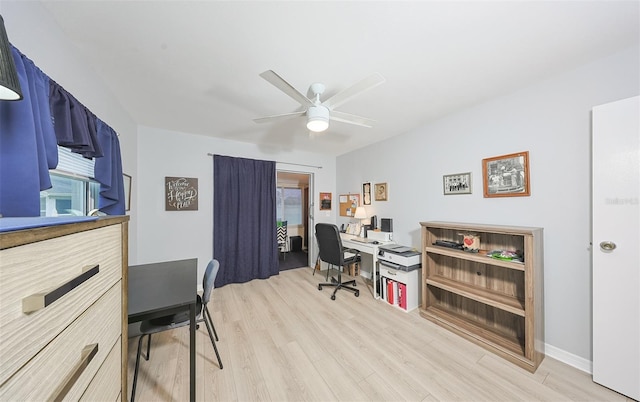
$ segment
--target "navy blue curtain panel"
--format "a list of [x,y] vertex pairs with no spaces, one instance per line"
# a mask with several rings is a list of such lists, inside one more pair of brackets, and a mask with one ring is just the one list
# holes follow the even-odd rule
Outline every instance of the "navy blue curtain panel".
[[213,227],[214,247],[214,256],[220,263],[220,270],[216,278],[215,285],[217,287],[232,283],[242,283],[257,279],[264,279],[279,273],[276,233],[276,208],[275,204],[276,186],[275,162],[214,155],[214,223]]
[[100,193],[98,206],[101,211],[109,215],[125,215],[125,201],[123,177],[119,140],[117,134],[110,126],[96,118],[97,138],[104,156],[96,159],[94,169],[95,178],[100,184]]
[[54,169],[58,163],[57,145],[49,105],[49,78],[35,66],[33,62],[12,47],[12,52],[24,98],[23,100],[14,102],[0,101],[0,215],[7,217],[40,216],[40,191],[52,188],[48,169]]

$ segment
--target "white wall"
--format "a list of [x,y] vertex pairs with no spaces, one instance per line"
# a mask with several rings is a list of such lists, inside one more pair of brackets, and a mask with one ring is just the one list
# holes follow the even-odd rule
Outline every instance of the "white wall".
[[[436,220],[544,227],[544,254],[545,328],[548,353],[585,370],[590,370],[591,352],[591,161],[591,108],[597,105],[639,94],[639,53],[636,47],[528,87],[517,92],[453,114],[399,137],[338,157],[336,171],[351,173],[337,176],[337,192],[343,193],[360,191],[362,182],[388,182],[389,199],[386,203],[373,201],[368,213],[394,219],[394,236],[399,243],[420,248],[420,221]],[[530,151],[531,197],[483,198],[481,159],[521,151]],[[472,171],[472,195],[443,195],[442,175]],[[347,218],[338,218],[339,223],[346,222]]]
[[[251,144],[140,126],[138,134],[138,178],[135,190],[138,194],[138,212],[139,230],[135,260],[140,264],[173,259],[198,257],[199,275],[202,274],[213,254],[213,158],[207,153],[255,159],[278,161],[277,168],[314,174],[315,189],[314,193],[316,222],[335,222],[335,207],[330,215],[318,211],[318,191],[335,192],[335,158],[318,154],[269,151]],[[165,176],[198,178],[199,198],[197,211],[165,211],[164,196],[164,180]],[[323,167],[320,169],[291,165],[295,163]]]
[[[119,135],[122,157],[123,171],[133,177],[133,183],[136,184],[136,144],[137,126],[128,113],[118,102],[99,77],[78,54],[76,50],[47,12],[38,2],[22,1],[0,1],[0,11],[3,17],[9,41],[32,61],[48,76],[62,86],[88,108],[98,117],[114,129]],[[135,240],[137,230],[136,213],[136,194],[133,192],[129,228],[129,250],[136,250]]]

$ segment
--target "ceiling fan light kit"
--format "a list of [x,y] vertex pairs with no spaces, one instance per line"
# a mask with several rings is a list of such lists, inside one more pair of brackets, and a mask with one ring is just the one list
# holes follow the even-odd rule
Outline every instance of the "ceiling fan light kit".
[[318,106],[311,106],[307,111],[307,127],[310,131],[317,132],[321,132],[326,130],[329,126],[330,113],[328,108],[324,106],[320,105]]
[[294,118],[306,115],[307,119],[307,127],[312,134],[327,130],[330,119],[364,127],[370,127],[373,120],[358,116],[333,110],[337,107],[363,92],[384,83],[385,79],[378,72],[341,91],[322,102],[319,98],[326,88],[323,83],[315,83],[310,86],[310,91],[314,97],[310,99],[304,95],[272,70],[267,70],[259,75],[296,101],[307,110],[270,116],[254,119],[255,123],[262,123]]

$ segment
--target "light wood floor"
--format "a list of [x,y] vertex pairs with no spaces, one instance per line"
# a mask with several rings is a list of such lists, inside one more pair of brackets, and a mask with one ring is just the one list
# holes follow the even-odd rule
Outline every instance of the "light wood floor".
[[[356,298],[350,291],[339,291],[335,302],[330,299],[331,288],[317,291],[317,283],[324,281],[324,275],[313,275],[310,267],[288,270],[268,279],[229,285],[214,290],[209,306],[220,340],[218,346],[224,366],[220,371],[204,325],[200,326],[197,336],[197,401],[538,401],[632,401],[592,382],[590,375],[547,357],[536,372],[532,374],[441,328],[421,317],[417,312],[404,313],[372,298],[370,290],[359,277],[360,297]],[[188,326],[154,335],[150,361],[141,360],[136,401],[187,401],[189,396]],[[129,391],[130,396],[137,343],[137,337],[129,340]]]

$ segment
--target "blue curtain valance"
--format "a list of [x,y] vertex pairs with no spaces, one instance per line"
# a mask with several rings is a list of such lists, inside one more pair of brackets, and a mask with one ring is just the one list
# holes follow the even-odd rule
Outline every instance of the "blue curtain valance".
[[[25,99],[18,101],[0,101],[0,215],[7,217],[40,216],[40,191],[52,188],[48,170],[56,168],[58,163],[57,144],[70,148],[86,157],[96,157],[96,171],[94,175],[101,187],[99,205],[107,214],[124,214],[124,190],[119,141],[116,133],[61,87],[47,76],[29,59],[12,45],[12,53]],[[107,158],[101,158],[105,153],[103,149],[109,147]]]
[[62,87],[54,81],[50,79],[49,84],[49,101],[57,142],[61,146],[71,149],[72,151],[80,154],[86,158],[102,157],[103,153],[98,138],[96,130],[97,122],[97,117],[79,102],[69,93]]

